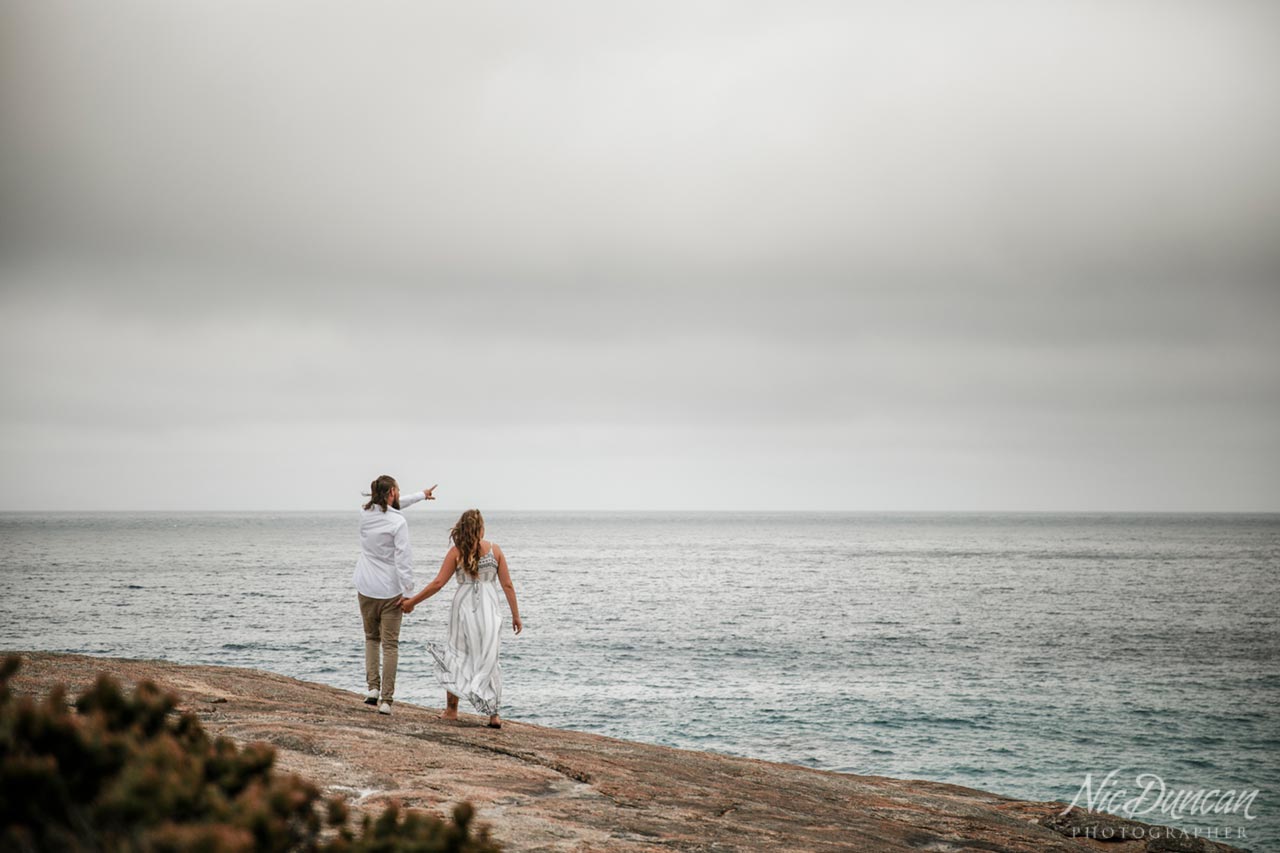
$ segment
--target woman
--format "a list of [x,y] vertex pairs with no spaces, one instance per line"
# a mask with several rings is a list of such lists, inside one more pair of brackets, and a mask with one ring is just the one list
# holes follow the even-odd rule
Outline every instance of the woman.
[[502,587],[511,613],[513,630],[518,635],[522,630],[516,597],[505,557],[500,547],[484,539],[485,527],[480,510],[470,509],[462,514],[450,533],[453,546],[446,555],[438,575],[416,595],[403,601],[401,607],[404,613],[411,613],[415,606],[440,591],[451,577],[457,576],[458,586],[451,607],[447,647],[442,649],[428,643],[438,678],[447,691],[445,719],[458,719],[458,696],[465,696],[478,711],[489,716],[488,727],[500,728],[501,671],[498,659],[501,623],[498,600],[498,585]]

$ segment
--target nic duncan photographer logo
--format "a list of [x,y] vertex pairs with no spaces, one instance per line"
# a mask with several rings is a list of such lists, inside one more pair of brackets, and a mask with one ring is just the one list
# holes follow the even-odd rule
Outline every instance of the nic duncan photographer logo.
[[[1231,816],[1248,822],[1257,818],[1254,810],[1260,789],[1172,787],[1155,773],[1135,773],[1133,788],[1122,787],[1121,769],[1114,769],[1098,781],[1091,773],[1086,775],[1074,798],[1061,814],[1064,818],[1074,811],[1097,815],[1102,812],[1129,820],[1144,819],[1195,824],[1209,816]],[[1073,833],[1102,838],[1137,838],[1144,832],[1142,825],[1122,825],[1106,821],[1084,821],[1075,825]],[[1241,839],[1246,837],[1244,826],[1226,827],[1220,817],[1213,820],[1214,826],[1189,826],[1182,830],[1175,830],[1178,834]],[[1145,828],[1151,834],[1169,830],[1161,827]]]

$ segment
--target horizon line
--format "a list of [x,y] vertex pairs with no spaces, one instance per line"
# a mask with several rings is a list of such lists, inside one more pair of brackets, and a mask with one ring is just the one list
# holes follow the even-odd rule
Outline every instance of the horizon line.
[[[889,514],[922,514],[1077,515],[1101,514],[1112,515],[1280,515],[1280,509],[1075,509],[901,508],[861,509],[839,508],[674,508],[605,508],[583,509],[561,508],[498,508],[483,510],[490,513],[620,514],[828,514],[860,515]],[[37,514],[79,515],[86,514],[301,514],[358,512],[359,505],[351,508],[301,509],[238,508],[234,509],[179,509],[157,508],[93,509],[42,508],[16,509],[0,508],[0,514],[14,515]],[[461,511],[467,507],[437,507],[442,510]]]

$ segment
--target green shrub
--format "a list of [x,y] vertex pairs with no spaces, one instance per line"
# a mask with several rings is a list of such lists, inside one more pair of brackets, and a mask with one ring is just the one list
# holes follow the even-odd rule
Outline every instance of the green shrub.
[[[70,707],[63,688],[54,688],[43,702],[12,696],[8,681],[19,668],[19,657],[8,657],[0,666],[0,851],[110,851],[228,853],[232,851],[314,851],[324,853],[490,853],[499,849],[483,831],[471,833],[472,807],[464,802],[454,809],[452,822],[389,805],[377,819],[365,816],[357,832],[349,828],[347,804],[336,798],[323,802],[316,786],[296,776],[274,772],[274,749],[258,743],[240,749],[229,738],[209,738],[194,714],[175,715],[176,699],[144,681],[128,696],[115,681],[104,675]],[[334,829],[322,840],[322,823]]]

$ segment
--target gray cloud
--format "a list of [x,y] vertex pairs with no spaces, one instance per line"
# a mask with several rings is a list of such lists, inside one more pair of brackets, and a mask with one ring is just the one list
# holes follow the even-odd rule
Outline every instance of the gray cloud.
[[[86,506],[147,505],[168,476],[189,475],[211,483],[189,506],[289,506],[264,486],[286,478],[307,486],[315,507],[343,505],[345,485],[384,467],[442,470],[479,503],[539,506],[672,506],[747,506],[1093,508],[1278,508],[1280,252],[1280,100],[1280,11],[1268,2],[1011,3],[485,4],[83,4],[11,1],[0,10],[0,341],[2,507],[48,504],[77,476],[100,488]],[[757,497],[747,472],[770,475],[771,495]]]
[[222,4],[120,3],[107,10],[55,2],[10,4],[4,93],[10,229],[25,242],[279,264],[315,273],[396,274],[444,284],[479,276],[500,283],[664,277],[686,285],[756,270],[826,279],[904,272],[1024,278],[1071,265],[1100,272],[1152,265],[1163,276],[1171,259],[1275,273],[1280,180],[1270,155],[1280,144],[1280,110],[1274,97],[1280,15],[1269,3],[956,4],[559,4],[534,14],[513,4],[467,7],[285,3],[229,10]]

